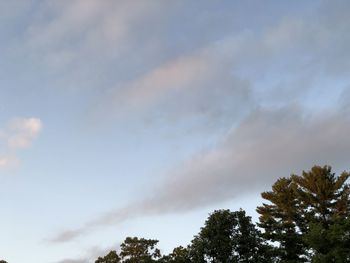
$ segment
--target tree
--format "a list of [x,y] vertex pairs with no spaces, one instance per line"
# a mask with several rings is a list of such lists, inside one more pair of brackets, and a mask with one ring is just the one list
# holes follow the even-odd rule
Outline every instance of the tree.
[[269,204],[263,203],[263,205],[257,208],[257,212],[260,214],[258,226],[264,229],[263,238],[274,243],[278,242],[278,246],[273,252],[278,262],[306,262],[305,253],[305,245],[300,231],[301,225],[300,215],[298,209],[298,203],[296,195],[296,186],[290,178],[280,178],[272,185],[272,191],[264,192],[261,194],[263,198],[269,201]]
[[[301,176],[293,175],[288,178],[281,178],[272,186],[272,191],[262,193],[262,197],[270,202],[257,208],[257,211],[260,215],[260,221],[259,226],[264,229],[263,235],[267,240],[279,243],[276,249],[278,262],[303,262],[307,261],[316,262],[349,262],[343,259],[349,257],[348,251],[344,245],[344,240],[348,240],[349,233],[347,221],[349,217],[350,206],[349,195],[349,186],[346,182],[350,175],[344,171],[338,178],[332,171],[330,166],[314,166],[309,172],[303,172]],[[336,261],[336,254],[342,252],[342,261]]]
[[103,257],[99,257],[95,262],[96,263],[118,263],[122,260],[121,259],[118,255],[115,250],[113,250],[109,252],[106,256],[102,258]]
[[160,250],[156,247],[158,240],[147,239],[134,237],[127,237],[120,247],[121,249],[120,255],[123,263],[148,263],[155,262],[160,256]]
[[304,239],[311,250],[313,262],[335,262],[336,257],[341,253],[343,258],[340,262],[350,262],[343,259],[350,257],[349,249],[344,248],[344,240],[349,240],[349,235],[350,227],[349,223],[350,209],[350,201],[349,197],[350,193],[349,186],[346,182],[350,176],[348,172],[343,172],[340,176],[336,176],[331,170],[330,166],[315,166],[308,172],[303,172],[302,176],[292,175],[291,178],[297,185],[297,194],[304,221],[307,226]]
[[328,229],[322,227],[322,224],[311,224],[310,229],[306,235],[305,234],[305,239],[307,243],[315,252],[311,262],[315,263],[323,263],[334,262],[339,263],[350,262],[350,218],[348,218],[344,220],[337,220],[332,224],[330,225]]
[[251,222],[251,218],[247,216],[243,210],[232,212],[229,210],[217,210],[212,213],[206,221],[199,234],[194,239],[190,247],[190,254],[191,262],[201,263],[205,262],[222,263],[245,262],[265,262],[265,256],[263,253],[263,245],[256,228]]
[[246,215],[245,211],[241,210],[236,212],[235,212],[237,220],[236,231],[233,237],[233,247],[236,254],[237,262],[244,262],[267,263],[271,263],[270,251],[271,249],[263,240],[260,236],[260,232],[256,229],[255,225],[251,221],[251,217],[247,216]]
[[168,255],[162,257],[159,261],[159,262],[164,263],[189,263],[191,262],[189,258],[189,253],[188,249],[181,246],[174,248],[172,252]]
[[0,263],[6,263],[8,262],[4,260],[0,260]]

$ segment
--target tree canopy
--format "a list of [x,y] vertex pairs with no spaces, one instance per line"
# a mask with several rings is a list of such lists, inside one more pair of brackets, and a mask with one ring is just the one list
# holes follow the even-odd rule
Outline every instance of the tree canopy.
[[105,257],[100,257],[94,262],[97,263],[118,263],[122,260],[121,259],[115,250],[110,251]]
[[158,240],[129,237],[120,245],[119,254],[114,250],[102,258],[97,258],[96,263],[149,263],[153,262],[166,263],[295,263],[303,262],[322,263],[334,262],[339,263],[350,262],[350,188],[348,182],[350,175],[347,171],[337,176],[332,170],[330,166],[313,166],[310,171],[305,171],[300,175],[292,175],[280,178],[272,185],[272,189],[261,194],[265,201],[256,209],[259,215],[259,222],[255,225],[243,209],[233,212],[227,209],[217,210],[211,213],[198,233],[187,247],[178,246],[169,254],[161,255],[161,251],[157,248]]

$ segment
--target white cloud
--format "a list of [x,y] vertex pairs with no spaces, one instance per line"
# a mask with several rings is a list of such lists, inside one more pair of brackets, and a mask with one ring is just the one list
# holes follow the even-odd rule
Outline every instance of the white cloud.
[[17,118],[12,120],[2,129],[0,129],[0,168],[5,168],[14,166],[18,164],[18,160],[16,156],[17,151],[21,149],[29,148],[37,137],[42,129],[42,123],[40,119],[34,118]]

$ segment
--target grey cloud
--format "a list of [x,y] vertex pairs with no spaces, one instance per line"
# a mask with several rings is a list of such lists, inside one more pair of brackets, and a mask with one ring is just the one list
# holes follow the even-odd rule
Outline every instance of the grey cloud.
[[55,237],[48,240],[47,241],[55,243],[56,242],[64,242],[72,239],[76,237],[77,236],[84,234],[86,232],[85,229],[88,230],[85,228],[80,228],[82,229],[71,230],[67,230],[60,233],[56,236]]
[[91,247],[86,251],[85,256],[83,256],[79,258],[66,258],[56,262],[57,263],[90,263],[95,262],[95,261],[98,257],[106,255],[109,251],[114,250],[116,250],[119,246],[119,244],[114,246],[102,248],[97,246]]
[[154,189],[154,195],[139,202],[133,203],[123,209],[117,209],[90,222],[73,232],[75,234],[59,239],[54,237],[53,241],[60,242],[67,242],[96,228],[112,224],[117,224],[125,220],[137,217],[157,214],[182,212],[231,199],[239,195],[253,191],[262,191],[280,176],[287,176],[291,173],[299,173],[304,169],[308,169],[316,164],[328,164],[333,166],[337,169],[346,169],[350,152],[350,142],[347,137],[350,132],[350,120],[342,111],[334,112],[324,112],[316,114],[307,114],[296,106],[280,109],[257,109],[241,122],[239,126],[231,132],[213,149],[196,155],[191,159],[175,168],[169,172],[164,182]]
[[141,202],[143,201],[128,205],[127,207],[122,208],[106,213],[95,219],[76,229],[63,231],[52,237],[46,240],[47,242],[52,243],[61,243],[70,241],[78,237],[86,234],[90,231],[96,228],[101,226],[112,225],[120,223],[130,218],[133,218],[141,215],[145,212],[145,208],[149,206],[148,202]]
[[339,113],[321,113],[316,116],[308,116],[297,109],[289,108],[280,110],[257,110],[248,117],[213,150],[196,155],[174,172],[170,172],[169,176],[165,183],[156,191],[157,195],[151,202],[157,213],[186,210],[226,200],[253,190],[262,190],[279,176],[287,176],[293,172],[299,172],[303,169],[307,169],[316,164],[329,164],[339,169],[345,169],[348,162],[348,157],[350,153],[350,142],[347,138],[350,131],[350,119]]

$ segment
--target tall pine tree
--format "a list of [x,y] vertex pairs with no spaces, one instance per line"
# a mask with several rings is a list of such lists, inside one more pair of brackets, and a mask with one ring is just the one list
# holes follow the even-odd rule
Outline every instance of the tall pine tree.
[[[277,244],[276,249],[277,262],[302,262],[306,261],[317,262],[349,262],[343,259],[349,257],[347,246],[344,242],[349,239],[348,221],[349,219],[349,185],[346,183],[350,175],[344,171],[340,176],[336,176],[331,170],[331,166],[314,166],[310,171],[301,173],[302,175],[293,175],[288,178],[281,178],[272,186],[272,191],[262,193],[262,197],[270,202],[257,208],[257,211],[260,215],[260,221],[259,226],[264,229],[263,236],[268,240]],[[336,261],[336,254],[342,253],[342,261]]]

